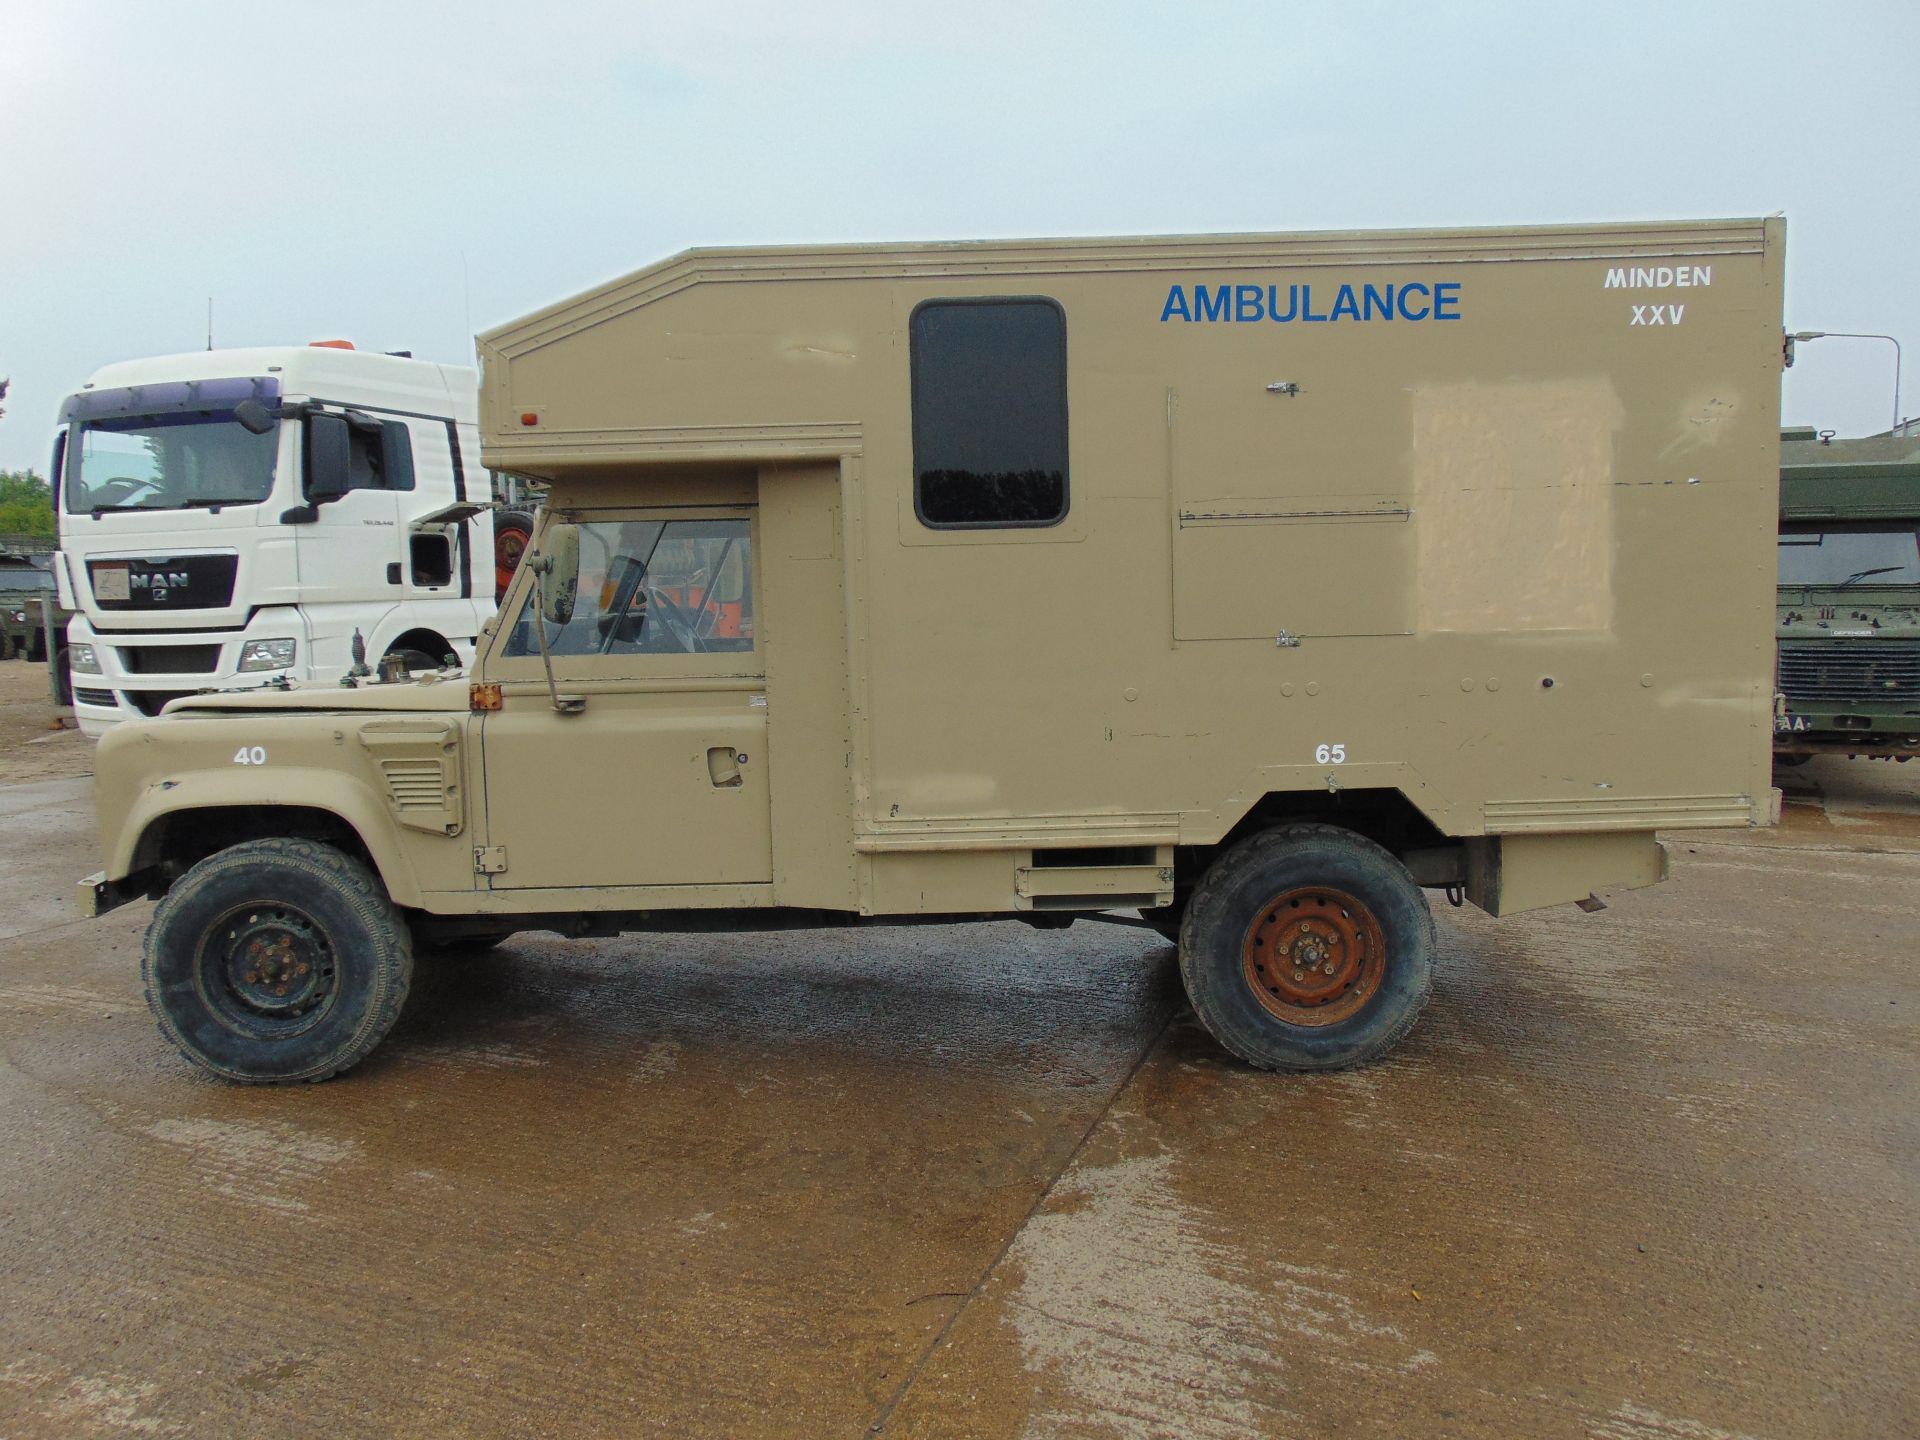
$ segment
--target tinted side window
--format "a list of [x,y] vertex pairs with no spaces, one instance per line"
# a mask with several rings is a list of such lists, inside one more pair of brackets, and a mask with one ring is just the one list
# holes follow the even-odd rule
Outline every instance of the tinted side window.
[[910,325],[916,511],[932,527],[1050,526],[1063,518],[1068,508],[1068,471],[1065,320],[1059,305],[1043,298],[978,301],[928,301],[915,309]]
[[349,488],[409,491],[415,487],[410,432],[405,421],[386,420],[380,422],[378,433],[357,428],[352,432],[350,445]]

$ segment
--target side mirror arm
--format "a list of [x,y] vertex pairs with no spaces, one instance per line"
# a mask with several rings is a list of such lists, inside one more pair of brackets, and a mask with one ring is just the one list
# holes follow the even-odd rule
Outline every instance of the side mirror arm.
[[562,714],[578,714],[586,709],[586,697],[577,695],[563,695],[558,692],[551,661],[551,653],[546,629],[545,614],[547,606],[546,580],[553,567],[552,557],[535,555],[526,562],[535,576],[536,589],[534,611],[536,630],[552,706],[555,711]]

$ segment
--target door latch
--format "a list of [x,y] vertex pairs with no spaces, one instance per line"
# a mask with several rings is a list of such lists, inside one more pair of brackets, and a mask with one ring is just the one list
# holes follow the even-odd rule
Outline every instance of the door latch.
[[711,784],[717,788],[738,788],[744,783],[740,768],[747,760],[747,756],[728,746],[718,746],[707,749],[707,762]]

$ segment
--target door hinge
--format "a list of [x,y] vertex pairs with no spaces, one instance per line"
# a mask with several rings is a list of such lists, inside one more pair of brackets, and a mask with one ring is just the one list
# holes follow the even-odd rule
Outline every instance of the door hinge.
[[508,867],[506,847],[502,846],[475,847],[474,854],[474,869],[477,874],[496,874],[505,872]]

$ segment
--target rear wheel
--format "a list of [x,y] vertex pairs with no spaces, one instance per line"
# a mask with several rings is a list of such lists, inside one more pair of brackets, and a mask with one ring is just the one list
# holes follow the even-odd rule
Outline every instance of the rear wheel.
[[1386,1053],[1411,1029],[1429,996],[1436,937],[1430,908],[1406,868],[1388,851],[1356,834],[1325,825],[1295,825],[1250,837],[1216,860],[1192,895],[1180,936],[1181,969],[1190,1001],[1204,1026],[1231,1053],[1259,1068],[1297,1070],[1333,1069],[1363,1063]]
[[308,840],[270,839],[233,846],[194,865],[160,903],[147,933],[142,965],[148,1001],[166,1036],[195,1064],[225,1079],[249,1084],[327,1080],[359,1062],[391,1031],[406,998],[414,965],[408,928],[367,867],[329,846]]

